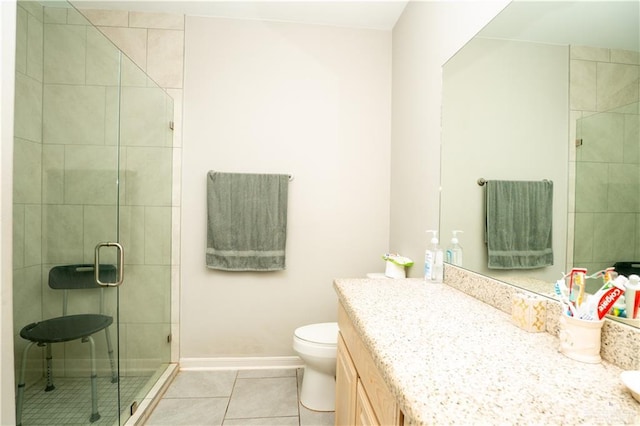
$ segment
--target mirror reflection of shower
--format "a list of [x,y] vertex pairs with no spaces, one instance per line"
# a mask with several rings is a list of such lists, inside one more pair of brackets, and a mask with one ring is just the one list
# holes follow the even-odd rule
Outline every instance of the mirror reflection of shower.
[[[614,112],[620,107],[638,102],[639,60],[639,2],[594,1],[590,2],[526,2],[514,1],[507,6],[443,66],[443,88],[440,227],[444,237],[456,228],[465,230],[461,244],[465,250],[465,269],[538,293],[554,297],[553,282],[574,266],[599,267],[614,257],[636,255],[627,251],[611,256],[597,258],[592,255],[614,240],[625,239],[625,244],[635,236],[612,233],[598,238],[603,244],[594,248],[593,211],[579,212],[576,220],[576,156],[598,145],[583,134],[584,146],[575,150],[576,121],[601,113]],[[555,192],[553,224],[554,267],[540,270],[520,271],[497,271],[486,268],[483,222],[477,211],[482,211],[482,194],[474,183],[478,178],[553,179]],[[595,188],[585,184],[577,196],[587,200],[587,209],[608,201],[587,194]],[[627,134],[625,146],[610,149],[628,157],[638,140]],[[619,175],[634,176],[633,165],[626,159],[620,165]],[[610,183],[610,196],[629,182]],[[606,167],[594,168],[595,161],[590,161],[596,173],[602,173]],[[580,166],[579,173],[590,175],[587,168]],[[632,192],[623,204],[637,196]],[[521,165],[514,171],[512,165],[520,161]],[[574,257],[574,227],[577,235]],[[625,132],[632,130],[628,121]],[[608,158],[609,150],[600,156]]]
[[637,262],[640,258],[640,176],[640,127],[639,102],[634,102],[589,115],[586,111],[576,124],[574,253],[573,260],[574,265],[587,268],[592,272],[612,266],[618,262]]

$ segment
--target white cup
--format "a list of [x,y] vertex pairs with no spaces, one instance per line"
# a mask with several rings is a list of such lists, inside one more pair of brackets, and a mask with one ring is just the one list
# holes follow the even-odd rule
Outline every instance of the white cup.
[[589,363],[597,363],[601,362],[600,352],[601,346],[601,330],[605,319],[596,321],[579,319],[580,318],[570,317],[563,313],[560,318],[560,330],[559,334],[560,342],[560,351],[569,358],[582,362]]

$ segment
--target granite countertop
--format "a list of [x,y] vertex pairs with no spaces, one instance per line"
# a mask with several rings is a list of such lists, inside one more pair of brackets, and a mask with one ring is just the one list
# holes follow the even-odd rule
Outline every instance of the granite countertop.
[[405,416],[405,425],[434,424],[640,424],[640,407],[620,380],[621,369],[609,363],[587,364],[569,359],[558,351],[558,339],[547,333],[528,333],[513,324],[509,315],[447,285],[427,283],[420,279],[338,279],[333,283],[339,299],[376,363]]

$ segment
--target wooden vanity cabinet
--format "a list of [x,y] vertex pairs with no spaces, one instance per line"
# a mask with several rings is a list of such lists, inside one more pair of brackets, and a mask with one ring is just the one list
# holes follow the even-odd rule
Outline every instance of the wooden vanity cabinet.
[[341,333],[339,333],[338,338],[336,370],[336,395],[335,418],[335,425],[338,426],[353,424],[356,414],[357,371],[346,347]]
[[375,414],[375,412],[368,398],[361,381],[358,379],[357,383],[356,398],[356,411],[355,426],[375,426],[380,425]]
[[401,426],[403,422],[403,416],[394,397],[387,387],[370,354],[355,330],[343,307],[339,304],[338,311],[338,322],[340,330],[338,341],[336,372],[336,392],[335,425],[339,426],[368,425]]

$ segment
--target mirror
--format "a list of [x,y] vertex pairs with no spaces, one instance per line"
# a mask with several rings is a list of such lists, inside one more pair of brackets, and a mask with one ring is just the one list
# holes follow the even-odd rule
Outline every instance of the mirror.
[[[554,296],[553,283],[573,267],[585,267],[592,273],[621,261],[640,261],[640,128],[638,114],[640,63],[640,1],[613,1],[535,2],[513,1],[443,66],[440,240],[444,249],[449,245],[453,230],[463,230],[459,237],[464,254],[461,267],[550,297]],[[508,270],[488,269],[485,240],[485,188],[477,183],[481,180],[551,180],[553,184],[553,265],[538,269]],[[587,285],[597,289],[601,283],[593,282]],[[583,144],[576,148],[576,138]]]

